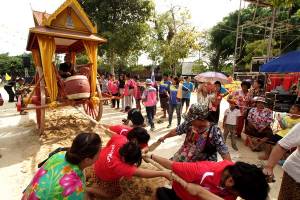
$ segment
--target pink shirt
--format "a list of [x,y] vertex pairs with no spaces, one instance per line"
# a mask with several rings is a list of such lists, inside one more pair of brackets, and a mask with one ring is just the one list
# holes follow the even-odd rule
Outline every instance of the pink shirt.
[[110,93],[114,94],[118,93],[118,88],[119,82],[117,80],[113,81],[109,80],[108,85],[108,89]]
[[134,97],[135,99],[140,100],[142,95],[141,88],[142,87],[143,87],[141,83],[140,82],[136,82],[134,89]]
[[156,89],[154,87],[150,86],[146,88],[143,93],[142,98],[143,104],[147,107],[155,106],[157,102]]
[[124,91],[124,96],[129,96],[134,95],[129,91],[131,90],[133,91],[136,84],[135,81],[134,82],[131,78],[130,80],[126,80],[125,82]]

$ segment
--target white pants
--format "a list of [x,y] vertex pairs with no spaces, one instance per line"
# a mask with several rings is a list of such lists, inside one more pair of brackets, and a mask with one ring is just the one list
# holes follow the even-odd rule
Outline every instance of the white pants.
[[128,106],[130,106],[131,109],[132,105],[132,96],[131,95],[129,96],[125,96],[125,107]]
[[[125,104],[124,97],[122,97],[121,100],[121,107],[124,111],[125,108]],[[124,93],[124,88],[120,88],[119,91],[121,97]]]

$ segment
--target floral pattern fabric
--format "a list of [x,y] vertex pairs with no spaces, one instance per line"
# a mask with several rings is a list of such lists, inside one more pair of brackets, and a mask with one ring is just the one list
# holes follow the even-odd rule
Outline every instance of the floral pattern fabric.
[[254,97],[264,97],[265,95],[265,93],[263,89],[257,89],[259,90],[251,89],[249,93],[249,94],[252,100]]
[[234,99],[236,100],[237,104],[237,106],[239,106],[241,113],[241,114],[245,116],[251,99],[249,91],[246,95],[242,90],[237,90],[239,91],[236,91],[232,94]]
[[49,159],[38,171],[35,175],[30,184],[27,188],[23,196],[22,200],[44,200],[48,199],[50,200],[54,199],[61,200],[80,200],[84,199],[85,181],[84,176],[82,172],[77,165],[69,164],[65,159],[65,153],[58,153],[49,158]]
[[273,121],[273,114],[271,110],[267,108],[261,109],[263,110],[258,110],[257,108],[253,108],[249,111],[247,119],[252,125],[254,125],[257,130],[265,128],[270,125]]
[[[192,162],[208,160],[209,161],[217,161],[217,151],[220,155],[224,155],[229,153],[228,148],[224,142],[221,131],[216,125],[212,125],[211,127],[204,130],[198,132],[193,130],[191,123],[187,123],[186,121],[177,127],[176,131],[177,135],[186,134],[186,137],[184,143],[180,148],[175,154],[172,159],[172,160],[180,162]],[[208,141],[216,150],[216,151],[208,153],[204,151]]]

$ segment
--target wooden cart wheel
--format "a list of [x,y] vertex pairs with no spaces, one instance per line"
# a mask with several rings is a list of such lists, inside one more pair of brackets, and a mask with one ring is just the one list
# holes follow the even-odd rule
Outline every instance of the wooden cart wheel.
[[[38,131],[40,135],[43,134],[45,126],[45,108],[36,108],[36,115],[37,125]],[[36,105],[37,106],[45,105],[46,101],[45,92],[45,84],[44,80],[41,80],[39,84],[37,86],[35,90],[35,94],[38,98],[39,100]],[[42,69],[39,67],[37,67],[38,73],[36,76],[36,82],[43,74]]]
[[[103,103],[101,100],[98,105],[93,105],[91,101],[89,100],[87,100],[83,105],[84,110],[86,114],[90,116],[97,121],[100,121],[102,117],[103,109]],[[102,97],[101,90],[99,86],[97,84],[97,95],[99,98],[100,100]]]

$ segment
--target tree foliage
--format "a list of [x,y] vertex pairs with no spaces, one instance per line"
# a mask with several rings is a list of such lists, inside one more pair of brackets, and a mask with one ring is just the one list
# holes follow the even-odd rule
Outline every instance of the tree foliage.
[[[23,64],[23,57],[29,57],[31,61],[32,59],[31,54],[25,54],[14,56],[9,56],[8,52],[3,54],[0,54],[0,75],[7,73],[10,75],[16,76],[20,76],[24,77],[25,73],[24,67]],[[29,69],[28,68],[29,75],[33,75],[34,73],[34,68],[31,62]]]
[[104,53],[110,65],[112,74],[114,72],[114,68],[117,60],[126,60],[133,52],[136,53],[144,48],[144,44],[143,39],[149,30],[147,22],[150,17],[151,17],[154,6],[151,0],[103,0],[99,1],[93,0],[80,0],[81,3],[85,10],[92,19],[92,20],[96,22],[98,29],[98,33],[109,40],[103,47]]
[[[244,9],[241,10],[240,17],[241,24],[250,23],[254,20],[256,20],[256,24],[260,23],[261,27],[253,26],[249,26],[240,31],[242,32],[242,41],[243,41],[237,62],[238,68],[242,68],[250,62],[253,56],[267,55],[265,53],[267,49],[266,41],[268,40],[269,33],[269,29],[262,28],[262,26],[271,26],[271,20],[267,21],[265,19],[272,17],[272,8],[264,7],[257,7],[253,4]],[[221,71],[223,66],[229,63],[232,63],[235,49],[236,33],[236,29],[238,17],[238,11],[235,11],[227,16],[220,22],[211,29],[209,35],[210,35],[208,48],[210,52],[209,57],[211,65],[215,71]],[[281,31],[275,31],[272,44],[274,49],[273,53],[275,55],[297,49],[300,44],[300,39],[298,36],[300,32],[297,28],[294,28],[289,31],[279,32]],[[284,21],[291,25],[298,25],[300,21],[299,15],[297,13],[300,7],[300,2],[293,2],[289,0],[283,1],[276,0],[268,2],[280,9],[276,16],[276,22]],[[286,28],[290,28],[288,24]]]
[[149,54],[149,58],[155,62],[159,62],[159,63],[163,68],[171,70],[173,74],[177,74],[177,67],[180,66],[180,61],[190,56],[192,52],[199,49],[199,45],[198,40],[200,33],[191,25],[190,20],[191,17],[189,11],[185,9],[172,7],[171,9],[164,13],[158,15],[154,18],[152,28],[148,42],[148,46],[147,51]]

